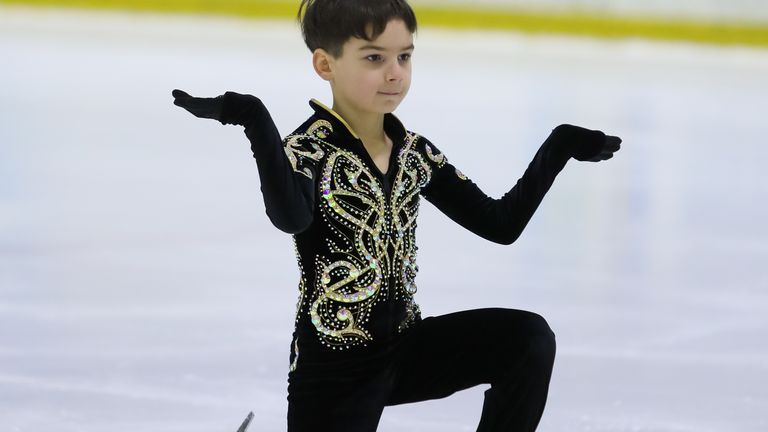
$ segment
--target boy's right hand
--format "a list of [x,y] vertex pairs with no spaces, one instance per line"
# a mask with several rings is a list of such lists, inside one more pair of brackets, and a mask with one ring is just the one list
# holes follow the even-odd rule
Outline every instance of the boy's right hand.
[[172,92],[174,99],[174,104],[185,109],[197,117],[213,119],[218,121],[225,125],[229,124],[246,126],[250,122],[257,120],[253,115],[258,113],[266,111],[266,109],[261,101],[255,96],[228,91],[221,95],[211,98],[194,97],[183,91],[175,88]]

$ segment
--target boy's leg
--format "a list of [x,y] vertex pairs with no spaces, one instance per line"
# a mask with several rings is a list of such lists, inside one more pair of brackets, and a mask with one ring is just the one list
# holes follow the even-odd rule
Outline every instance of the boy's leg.
[[299,360],[299,373],[293,372],[289,375],[288,402],[288,432],[375,432],[385,405],[394,383],[394,371],[375,358],[335,363],[326,365],[321,361],[310,363],[309,359],[305,357]]
[[542,415],[547,396],[555,353],[555,337],[545,320],[535,313],[513,309],[490,308],[464,311],[424,319],[411,327],[398,347],[395,358],[396,382],[387,406],[446,397],[457,391],[485,383],[492,384],[486,392],[478,432],[514,432],[534,431]]

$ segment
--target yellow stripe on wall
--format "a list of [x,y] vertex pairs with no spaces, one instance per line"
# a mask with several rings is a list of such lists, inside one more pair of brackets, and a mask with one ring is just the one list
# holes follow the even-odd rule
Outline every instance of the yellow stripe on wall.
[[624,16],[614,16],[579,13],[549,13],[505,10],[437,9],[425,9],[417,9],[417,15],[420,23],[444,26],[454,28],[477,28],[511,30],[534,33],[548,33],[567,34],[611,38],[639,37],[662,40],[673,40],[720,44],[735,44],[768,47],[768,23],[763,24],[700,22],[677,20],[667,20],[660,18],[640,18]]
[[204,13],[241,16],[251,17],[280,18],[295,17],[300,1],[274,0],[222,0],[218,1],[210,0],[62,0],[0,0],[0,4],[40,6],[73,7],[77,8],[146,11]]
[[[768,24],[691,21],[644,17],[614,16],[579,13],[551,13],[516,10],[512,9],[426,6],[414,6],[420,26],[436,26],[454,29],[483,29],[506,30],[534,33],[550,33],[612,38],[638,37],[661,40],[698,42],[716,44],[729,44],[768,47]],[[0,4],[8,4],[147,11],[207,13],[262,18],[280,18],[293,19],[298,11],[299,0],[165,0],[0,0]]]

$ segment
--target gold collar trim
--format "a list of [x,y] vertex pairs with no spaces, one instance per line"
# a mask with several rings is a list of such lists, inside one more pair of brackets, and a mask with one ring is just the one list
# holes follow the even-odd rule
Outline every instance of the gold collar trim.
[[311,101],[327,111],[338,119],[349,131],[355,139],[360,139],[356,132],[352,128],[341,116],[332,109],[328,107],[318,100],[314,98],[311,98]]

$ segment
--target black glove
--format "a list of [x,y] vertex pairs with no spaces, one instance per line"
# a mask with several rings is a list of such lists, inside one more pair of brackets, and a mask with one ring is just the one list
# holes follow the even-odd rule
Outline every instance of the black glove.
[[218,121],[225,125],[229,124],[246,126],[260,119],[267,111],[260,99],[248,94],[241,94],[229,91],[213,98],[205,98],[193,97],[181,90],[175,88],[172,92],[175,105],[182,107],[197,117],[213,119]]
[[592,130],[568,124],[563,124],[556,127],[549,138],[554,140],[560,145],[575,159],[581,161],[585,161],[596,162],[612,158],[614,153],[620,149],[620,144],[622,141],[619,137],[607,135],[601,131],[597,130]]
[[[251,95],[228,92],[213,98],[201,98],[193,97],[181,90],[175,89],[172,93],[175,99],[174,104],[185,109],[197,117],[214,119],[224,124],[245,125],[244,132],[251,144],[251,149],[257,165],[266,213],[274,225],[282,231],[293,234],[301,232],[308,227],[313,219],[314,211],[314,180],[302,174],[297,174],[286,154],[281,136],[270,114],[259,98]],[[243,424],[242,429],[249,423],[252,412]]]

